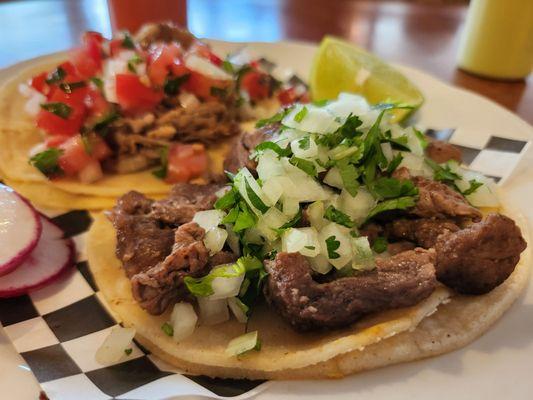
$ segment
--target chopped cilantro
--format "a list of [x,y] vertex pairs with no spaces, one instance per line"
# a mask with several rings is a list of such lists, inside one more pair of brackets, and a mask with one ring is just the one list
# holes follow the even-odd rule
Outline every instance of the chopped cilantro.
[[305,117],[308,113],[308,111],[307,107],[304,106],[294,117],[294,121],[300,123]]
[[235,191],[232,189],[227,192],[215,202],[214,207],[215,209],[224,210],[225,210],[233,206],[236,202],[236,195]]
[[304,246],[305,248],[311,250],[315,250],[315,246]]
[[228,93],[226,89],[221,88],[214,86],[213,85],[210,89],[210,93],[211,95],[220,99],[223,100],[227,97]]
[[340,258],[340,255],[334,250],[337,250],[340,246],[340,242],[336,240],[336,236],[329,236],[325,241],[327,249],[329,259],[336,259]]
[[234,232],[239,232],[246,229],[254,226],[256,222],[256,218],[254,214],[250,210],[242,201],[240,204],[240,209],[236,218],[235,223],[233,228]]
[[277,233],[280,237],[282,233],[286,230],[298,224],[302,217],[302,211],[303,210],[299,209],[296,215],[289,221],[284,224],[279,228],[273,230]]
[[98,89],[102,90],[103,88],[103,83],[102,79],[101,79],[97,77],[92,77],[89,79]]
[[48,77],[45,81],[48,84],[55,84],[61,82],[66,76],[67,75],[65,70],[61,67],[57,67]]
[[130,32],[124,32],[124,36],[123,40],[121,44],[123,48],[131,49],[135,49],[135,45],[133,40],[129,33]]
[[303,171],[307,174],[313,177],[317,177],[317,170],[315,164],[311,161],[300,158],[293,156],[292,156],[289,161],[291,164],[297,167]]
[[128,356],[132,354],[133,350],[132,348],[128,348],[124,350],[124,353]]
[[184,278],[184,282],[190,293],[197,297],[206,297],[212,295],[214,292],[212,285],[213,280],[216,278],[231,278],[241,276],[246,272],[244,264],[234,263],[235,264],[219,266],[212,270],[205,276],[199,278],[195,278],[188,276]]
[[165,94],[171,96],[177,95],[181,86],[189,79],[190,75],[191,74],[184,74],[184,75],[177,77],[172,77],[167,78],[165,82],[163,87],[164,91]]
[[275,152],[278,156],[283,157],[289,156],[291,155],[291,151],[289,147],[288,147],[284,149],[280,147],[277,143],[267,141],[261,143],[255,147],[255,152],[257,152],[267,150],[271,150]]
[[328,220],[349,228],[351,228],[354,226],[354,222],[352,221],[348,215],[337,209],[334,206],[330,205],[326,210],[324,214],[324,218]]
[[239,212],[239,208],[237,207],[235,207],[230,210],[230,212],[222,219],[221,223],[223,224],[230,223],[234,223],[237,219]]
[[259,120],[256,124],[256,128],[260,128],[270,124],[281,122],[286,115],[292,111],[292,107],[289,107],[279,112],[273,116],[269,118]]
[[264,214],[269,208],[254,191],[248,181],[245,177],[243,177],[245,185],[246,193],[248,197],[249,200],[253,206],[255,208]]
[[58,163],[59,158],[63,152],[63,150],[55,148],[50,148],[48,149],[36,154],[30,158],[29,162],[42,173],[46,176],[49,177],[58,175],[62,173],[62,171]]
[[97,120],[93,125],[91,129],[92,130],[104,138],[109,132],[109,125],[118,119],[120,116],[114,109],[113,111],[105,115]]
[[68,105],[64,103],[60,102],[52,102],[48,103],[44,103],[40,105],[41,108],[63,119],[67,119],[70,115],[72,112],[72,108]]
[[376,253],[380,254],[387,250],[387,247],[388,243],[386,238],[379,236],[381,237],[377,237],[374,241],[372,248]]
[[422,132],[417,129],[413,127],[413,131],[415,135],[416,135],[420,142],[422,149],[426,149],[428,145],[428,140]]
[[397,153],[390,162],[386,169],[385,173],[389,175],[393,173],[401,163],[403,159],[403,155],[401,153]]
[[470,186],[464,191],[462,191],[462,194],[465,196],[469,195],[473,193],[480,187],[484,184],[474,179],[471,180],[469,180],[469,182]]
[[354,198],[357,194],[359,186],[358,178],[360,174],[357,168],[352,164],[348,163],[348,160],[344,159],[336,163],[336,167],[338,168],[343,184],[345,190]]
[[136,68],[137,65],[142,63],[143,61],[140,57],[139,55],[135,54],[132,58],[128,60],[127,65],[128,70],[133,73],[137,73]]
[[74,90],[78,88],[85,87],[86,83],[83,81],[80,81],[76,82],[72,82],[68,83],[64,82],[59,84],[59,88],[63,91],[68,94],[71,94]]
[[404,196],[413,196],[418,194],[418,190],[415,186],[412,181],[408,180],[400,180],[393,178],[381,177],[376,180],[373,184],[372,190],[381,198],[386,199],[394,198]]
[[235,71],[233,64],[228,60],[224,60],[222,63],[222,68],[227,72],[234,75]]
[[168,164],[168,154],[169,150],[168,146],[165,146],[160,149],[160,167],[152,172],[152,174],[158,178],[162,179],[166,178],[167,174]]
[[425,162],[433,169],[434,173],[434,180],[435,180],[450,184],[453,184],[455,180],[460,180],[461,176],[451,170],[450,164],[448,163],[441,165],[430,159],[426,157]]
[[308,136],[306,136],[304,137],[298,141],[298,147],[303,150],[308,150],[310,147],[310,137]]
[[167,322],[165,322],[161,327],[162,331],[168,336],[173,336],[174,332],[173,326],[171,325]]
[[401,197],[394,199],[386,200],[377,204],[373,209],[371,209],[366,219],[366,221],[383,212],[386,211],[398,209],[406,209],[412,207],[416,205],[415,197],[409,196]]
[[363,124],[362,123],[362,122],[357,116],[350,114],[347,118],[343,125],[340,127],[340,131],[343,137],[348,138],[352,138],[361,133],[356,129]]
[[320,100],[316,100],[312,102],[313,105],[318,107],[322,107],[327,105],[327,104],[331,101],[327,99],[324,99]]

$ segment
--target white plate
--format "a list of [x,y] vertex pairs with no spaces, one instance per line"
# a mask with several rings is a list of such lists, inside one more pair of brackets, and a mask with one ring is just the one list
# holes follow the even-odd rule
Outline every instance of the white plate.
[[[459,351],[423,361],[389,367],[352,376],[341,380],[323,381],[311,381],[271,382],[267,384],[267,389],[255,398],[262,400],[302,398],[325,399],[333,398],[338,399],[370,398],[374,400],[407,399],[457,400],[476,399],[530,399],[533,388],[531,381],[531,367],[533,363],[533,288],[529,287],[527,291],[489,332],[472,344]],[[456,128],[465,133],[464,139],[467,143],[470,137],[496,135],[502,137],[524,140],[533,140],[533,128],[520,118],[496,104],[474,93],[453,87],[411,67],[397,66],[400,70],[420,88],[426,97],[426,102],[416,116],[416,123],[424,127],[441,128]],[[35,382],[21,366],[20,359],[6,339],[0,336],[0,391],[18,399],[35,399],[37,390]],[[293,70],[301,77],[306,78],[316,46],[291,42],[274,43],[252,43],[248,45],[254,53]],[[503,187],[505,194],[527,217],[531,227],[533,219],[533,150],[531,146]],[[245,44],[211,41],[219,54],[234,51]],[[17,65],[0,73],[0,80],[22,66]],[[26,66],[43,58],[22,63]]]

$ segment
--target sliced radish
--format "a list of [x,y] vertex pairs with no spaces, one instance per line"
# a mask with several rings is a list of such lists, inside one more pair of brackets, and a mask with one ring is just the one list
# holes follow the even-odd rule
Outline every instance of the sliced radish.
[[17,268],[29,255],[37,245],[42,231],[41,219],[36,211],[29,203],[10,188],[0,183],[0,276],[7,274]]
[[4,276],[0,277],[0,298],[12,297],[27,293],[30,290],[39,288],[56,279],[65,270],[73,265],[75,252],[73,243],[71,239],[64,239],[62,230],[55,225],[45,217],[41,216],[42,234],[35,249],[21,265],[14,271]]

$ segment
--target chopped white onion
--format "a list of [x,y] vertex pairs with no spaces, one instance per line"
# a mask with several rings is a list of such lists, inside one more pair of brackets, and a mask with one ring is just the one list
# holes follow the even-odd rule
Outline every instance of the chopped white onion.
[[228,299],[228,305],[235,317],[240,323],[246,323],[248,319],[247,312],[248,312],[248,308],[241,300],[236,297],[233,297]]
[[424,157],[418,156],[412,153],[408,152],[401,152],[403,158],[398,167],[404,167],[408,169],[412,176],[422,176],[428,178],[433,178],[433,171],[429,165],[425,161]]
[[[323,228],[319,233],[319,239],[321,247],[321,254],[323,254],[335,268],[340,269],[344,267],[352,258],[352,253],[350,239],[349,229],[335,223],[331,222]],[[333,250],[335,257],[331,257],[328,250],[326,241],[333,236],[335,242],[339,242],[339,247]]]
[[265,150],[259,155],[258,160],[257,169],[258,176],[264,183],[268,180],[273,177],[284,175],[285,172],[283,166],[276,153],[270,150]]
[[200,102],[198,98],[194,95],[188,92],[182,91],[178,96],[178,100],[181,106],[186,109],[190,109],[195,108],[200,105]]
[[170,321],[172,325],[173,329],[173,339],[178,342],[192,335],[196,327],[197,322],[198,318],[194,309],[192,305],[188,303],[184,302],[180,302],[175,304],[171,314]]
[[367,217],[368,213],[375,205],[376,201],[372,195],[364,188],[360,188],[354,198],[347,190],[342,190],[339,200],[339,209],[348,215],[358,223],[363,221]]
[[293,153],[296,157],[307,159],[317,156],[318,152],[318,148],[314,140],[311,136],[307,136],[308,141],[304,142],[307,143],[307,149],[302,148],[302,144],[301,139],[294,140],[290,143],[291,149]]
[[352,268],[356,270],[370,270],[375,268],[375,263],[373,254],[367,237],[363,236],[361,237],[351,238],[351,243],[353,255],[352,262]]
[[298,213],[299,209],[299,202],[297,199],[289,197],[284,197],[282,201],[282,205],[283,213],[284,214],[290,217],[294,216]]
[[319,254],[315,257],[309,257],[308,260],[310,263],[312,269],[317,272],[323,274],[327,274],[332,268],[332,266],[329,261],[327,257],[322,254]]
[[276,239],[277,235],[274,229],[278,229],[287,222],[289,221],[289,217],[276,208],[272,207],[263,215],[259,217],[257,222],[256,227],[267,240],[272,241]]
[[27,98],[27,100],[24,106],[24,111],[29,115],[33,117],[37,116],[37,115],[41,109],[40,105],[46,102],[46,96],[26,84],[19,84],[19,92]]
[[304,228],[290,228],[285,231],[282,236],[282,250],[285,252],[300,252],[303,256],[314,257],[320,253],[320,243],[318,237],[318,233],[316,229],[312,227],[308,227]]
[[341,120],[342,123],[344,123],[346,119],[350,114],[354,115],[358,115],[365,114],[371,109],[364,97],[358,95],[347,93],[340,93],[337,100],[331,102],[324,107],[326,109]]
[[[216,276],[211,283],[213,294],[207,297],[208,300],[213,301],[221,299],[226,299],[230,297],[234,297],[238,295],[242,283],[244,279],[244,272],[237,276]],[[215,268],[210,274],[219,274],[224,275],[227,270],[227,275],[233,275],[234,273],[233,264],[226,264]]]
[[[320,134],[330,133],[336,131],[341,125],[341,123],[337,121],[334,115],[324,108],[319,107],[309,104],[305,105],[296,105],[292,111],[282,120],[283,125],[307,132],[312,132]],[[307,113],[303,119],[298,123],[296,116],[304,107],[307,109]]]
[[213,210],[200,211],[196,212],[193,218],[192,222],[196,223],[206,231],[208,231],[213,228],[218,227],[226,214],[225,212],[220,210],[212,209]]
[[[234,184],[237,188],[240,194],[256,215],[260,216],[267,210],[261,210],[261,209],[272,205],[269,198],[265,194],[263,190],[247,168],[242,168],[237,174],[234,179]],[[247,185],[255,195],[255,199],[249,195]]]
[[381,143],[381,146],[380,144],[383,153],[388,162],[390,162],[393,158],[394,156],[391,144],[389,143]]
[[116,326],[111,331],[97,351],[96,350],[95,358],[98,363],[102,365],[108,365],[118,361],[125,356],[125,350],[131,348],[131,344],[136,332],[134,328],[124,328],[120,326]]
[[463,192],[470,188],[470,180],[474,180],[483,184],[483,185],[479,187],[471,194],[465,196],[472,205],[476,207],[499,207],[500,203],[496,194],[497,192],[497,188],[494,180],[474,171],[466,170],[462,170],[457,172],[462,176],[462,180],[456,180],[455,183],[459,189]]
[[324,204],[322,201],[318,201],[311,204],[307,207],[307,216],[309,220],[311,226],[315,227],[318,231],[320,229],[329,222],[323,217],[325,210]]
[[228,234],[228,236],[226,240],[233,253],[238,256],[240,255],[240,249],[239,238],[237,234],[233,231],[233,224],[225,224],[226,231]]
[[185,66],[189,69],[216,80],[233,80],[232,76],[222,69],[216,66],[208,60],[204,58],[198,56],[194,54],[189,54],[185,59]]
[[207,326],[214,325],[227,321],[229,318],[229,313],[227,303],[227,299],[211,300],[208,298],[197,297],[200,313],[200,323]]
[[208,250],[210,255],[214,255],[221,251],[223,247],[228,236],[228,232],[223,228],[215,227],[207,231],[204,237],[203,242]]
[[240,336],[233,339],[229,342],[225,352],[230,357],[242,355],[248,351],[258,348],[260,342],[258,336],[258,331],[253,331]]
[[283,193],[283,188],[279,180],[277,177],[273,177],[263,182],[263,188],[262,186],[263,191],[268,198],[271,204],[276,204],[279,199]]
[[344,186],[340,172],[337,167],[332,167],[334,168],[330,168],[323,180],[324,183],[330,186],[335,187],[339,189],[343,189]]

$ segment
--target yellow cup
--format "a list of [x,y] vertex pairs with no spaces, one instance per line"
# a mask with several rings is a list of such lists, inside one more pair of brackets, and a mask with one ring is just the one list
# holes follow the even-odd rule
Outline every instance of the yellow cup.
[[482,76],[491,78],[513,80],[525,78],[531,71],[533,67],[533,0],[471,0],[462,38],[458,59],[458,64],[461,69]]

